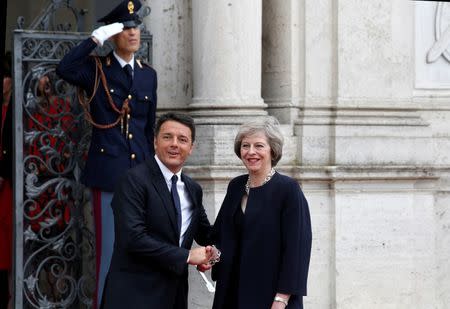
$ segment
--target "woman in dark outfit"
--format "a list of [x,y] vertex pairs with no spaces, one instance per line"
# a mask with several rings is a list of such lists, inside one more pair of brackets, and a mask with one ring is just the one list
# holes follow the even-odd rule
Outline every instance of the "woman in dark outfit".
[[217,282],[213,309],[243,308],[259,309],[278,308],[303,308],[302,296],[306,295],[307,281],[312,239],[310,216],[307,202],[296,180],[278,173],[274,168],[282,156],[283,138],[277,126],[271,120],[260,123],[254,123],[241,126],[235,139],[234,151],[248,170],[248,174],[239,176],[231,180],[223,203],[214,226],[216,238],[216,245],[222,252],[221,261],[213,267],[212,276]]

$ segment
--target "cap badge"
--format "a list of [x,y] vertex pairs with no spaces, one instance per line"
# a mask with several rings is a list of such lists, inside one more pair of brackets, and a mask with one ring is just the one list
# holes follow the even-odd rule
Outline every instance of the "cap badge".
[[133,14],[134,12],[134,5],[132,1],[129,1],[128,4],[127,9],[128,7],[129,14]]

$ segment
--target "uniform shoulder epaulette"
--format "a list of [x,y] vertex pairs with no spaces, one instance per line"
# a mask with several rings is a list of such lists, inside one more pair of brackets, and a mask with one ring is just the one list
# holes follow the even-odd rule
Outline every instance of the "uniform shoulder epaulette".
[[141,59],[136,59],[136,61],[139,67],[142,68],[145,66],[151,68],[153,68],[150,65]]

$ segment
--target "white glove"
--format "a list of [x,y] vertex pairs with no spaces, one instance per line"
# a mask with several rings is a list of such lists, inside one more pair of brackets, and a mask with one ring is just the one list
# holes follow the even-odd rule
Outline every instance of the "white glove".
[[121,32],[122,31],[124,27],[122,23],[120,23],[116,22],[108,25],[102,26],[98,28],[92,32],[91,36],[95,38],[100,46],[103,46],[104,41],[116,34]]

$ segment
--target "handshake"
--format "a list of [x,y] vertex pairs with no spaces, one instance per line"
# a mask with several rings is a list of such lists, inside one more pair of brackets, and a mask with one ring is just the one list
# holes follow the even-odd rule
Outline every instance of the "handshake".
[[210,246],[202,247],[195,248],[190,250],[188,260],[189,265],[197,265],[198,270],[203,272],[210,269],[213,265],[220,261],[220,257],[221,253],[214,245]]

